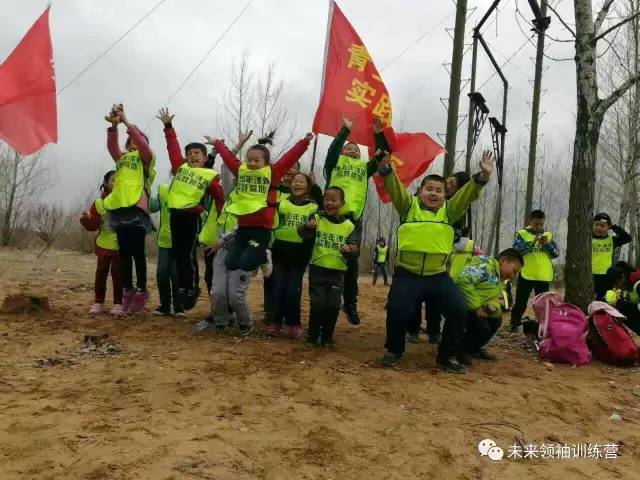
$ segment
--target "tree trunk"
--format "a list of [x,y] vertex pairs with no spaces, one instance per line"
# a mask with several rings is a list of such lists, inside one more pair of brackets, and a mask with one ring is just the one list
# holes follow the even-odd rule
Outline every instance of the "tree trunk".
[[13,161],[13,170],[11,174],[9,197],[3,223],[2,245],[7,246],[10,244],[13,236],[14,224],[14,209],[15,199],[18,183],[18,175],[19,155],[16,151]]

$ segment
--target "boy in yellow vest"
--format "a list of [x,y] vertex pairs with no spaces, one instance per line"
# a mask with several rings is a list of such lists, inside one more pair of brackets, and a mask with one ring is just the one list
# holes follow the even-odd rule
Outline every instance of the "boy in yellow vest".
[[528,226],[516,233],[513,245],[524,257],[525,262],[517,281],[516,298],[512,309],[510,329],[512,333],[519,331],[521,324],[522,317],[526,309],[528,301],[533,290],[536,295],[549,291],[549,287],[554,275],[552,260],[559,256],[559,250],[551,232],[545,231],[546,216],[542,210],[533,210],[528,217]]
[[594,285],[595,297],[598,300],[603,300],[607,287],[607,271],[613,266],[613,262],[615,249],[631,242],[632,238],[626,231],[617,225],[613,225],[610,216],[606,213],[599,213],[594,216],[592,236],[592,272]]
[[374,264],[373,285],[376,285],[377,279],[380,274],[383,276],[384,285],[388,285],[387,271],[388,255],[388,247],[385,239],[381,237],[378,242],[374,250],[373,260]]
[[340,308],[348,257],[357,255],[360,240],[352,222],[340,213],[345,201],[344,192],[338,187],[326,187],[324,194],[324,214],[313,214],[309,221],[297,228],[301,238],[314,239],[309,271],[310,316],[307,341],[313,345],[321,345],[327,348],[334,348],[333,336]]
[[[340,213],[352,221],[359,233],[362,229],[362,215],[366,206],[369,178],[374,175],[377,169],[377,159],[372,159],[368,162],[361,160],[361,154],[359,146],[352,142],[346,142],[353,126],[353,120],[342,115],[343,126],[329,147],[324,167],[324,173],[327,185],[339,187],[345,192],[345,203]],[[348,257],[348,266],[345,276],[344,291],[343,295],[344,301],[343,309],[349,322],[353,325],[358,325],[360,321],[357,309],[358,283],[358,255]],[[378,119],[374,126],[374,132],[376,139],[376,145],[387,145],[382,133],[383,127]]]
[[405,334],[409,325],[415,321],[418,305],[424,301],[438,309],[445,317],[442,339],[439,346],[436,362],[438,367],[450,373],[464,373],[466,369],[458,362],[459,345],[464,332],[467,313],[463,297],[446,270],[455,236],[453,224],[462,218],[472,202],[477,199],[483,187],[489,180],[493,167],[493,154],[487,151],[483,155],[480,165],[481,171],[448,201],[445,195],[445,179],[438,175],[428,175],[422,181],[417,196],[409,195],[393,168],[389,164],[389,154],[380,163],[379,174],[383,179],[384,186],[400,216],[400,225],[397,232],[398,249],[393,279],[388,299],[386,353],[382,359],[383,366],[394,366],[402,357],[405,350]]

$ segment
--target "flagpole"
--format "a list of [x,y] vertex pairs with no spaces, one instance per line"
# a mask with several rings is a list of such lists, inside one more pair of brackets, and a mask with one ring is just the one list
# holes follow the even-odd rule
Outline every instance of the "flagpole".
[[[330,34],[332,19],[334,0],[329,0],[328,11],[327,25],[326,30],[325,43],[323,63],[322,76],[319,99],[321,100],[323,94],[325,79],[326,68],[326,64],[328,53],[329,38]],[[318,135],[316,135],[314,140],[312,156],[311,168],[311,172],[314,171],[317,148],[318,140]]]

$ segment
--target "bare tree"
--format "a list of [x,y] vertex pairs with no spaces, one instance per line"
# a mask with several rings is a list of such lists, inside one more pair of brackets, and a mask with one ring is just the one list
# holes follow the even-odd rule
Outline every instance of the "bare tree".
[[62,231],[68,227],[70,219],[65,213],[64,209],[60,206],[50,205],[42,203],[31,208],[29,216],[29,222],[36,234],[45,244],[43,249],[38,255],[38,257],[49,249]]

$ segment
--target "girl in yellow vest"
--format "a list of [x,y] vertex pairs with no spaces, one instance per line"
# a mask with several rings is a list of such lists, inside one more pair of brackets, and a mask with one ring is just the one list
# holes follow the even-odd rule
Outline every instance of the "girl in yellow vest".
[[373,281],[373,285],[376,285],[377,279],[380,274],[383,276],[384,286],[388,285],[387,270],[388,259],[389,253],[385,238],[379,238],[376,246],[374,249],[373,259],[374,265]]
[[89,314],[94,315],[102,313],[106,294],[106,283],[110,271],[111,273],[113,288],[113,307],[110,312],[114,316],[119,317],[124,316],[125,312],[122,306],[122,298],[123,290],[121,265],[119,255],[117,238],[115,233],[105,225],[103,218],[106,213],[102,204],[103,199],[112,191],[116,173],[113,169],[105,174],[100,188],[101,194],[88,211],[84,212],[80,220],[81,225],[88,231],[99,231],[95,241],[95,251],[97,258],[97,263],[94,288],[95,296],[94,303],[89,310]]
[[598,300],[602,300],[606,291],[607,277],[607,270],[613,266],[615,249],[631,242],[632,238],[626,231],[617,225],[613,225],[610,216],[606,213],[599,213],[594,216],[592,238],[592,272],[594,285],[595,297]]
[[540,210],[533,210],[528,217],[528,226],[524,229],[518,231],[515,236],[513,245],[524,257],[524,265],[518,277],[516,291],[516,296],[511,315],[511,332],[516,332],[520,329],[522,317],[526,309],[530,295],[534,290],[536,295],[549,291],[550,283],[553,279],[554,274],[552,260],[559,256],[559,250],[551,232],[545,231],[545,225],[546,217],[544,212]]
[[[122,264],[123,276],[123,307],[128,314],[135,313],[143,309],[148,298],[147,285],[147,269],[145,249],[145,237],[154,227],[149,215],[149,192],[155,176],[155,157],[149,147],[148,140],[135,125],[129,123],[125,114],[123,105],[113,105],[111,112],[104,118],[112,125],[108,130],[107,144],[109,152],[116,164],[115,182],[112,192],[104,198],[103,205],[107,212],[106,221],[107,226],[116,232]],[[121,122],[126,125],[128,136],[126,143],[126,152],[121,152],[118,140],[118,126]],[[134,261],[136,270],[136,289],[133,285],[133,265]]]
[[447,272],[447,266],[455,235],[453,224],[463,218],[470,205],[479,195],[483,187],[489,180],[493,167],[493,154],[485,151],[480,164],[481,171],[448,201],[445,195],[445,179],[438,175],[428,175],[422,181],[417,196],[409,195],[393,168],[389,164],[389,153],[380,163],[379,175],[383,178],[384,186],[400,216],[400,224],[397,234],[398,245],[393,279],[388,299],[386,353],[382,359],[383,366],[394,366],[402,357],[405,350],[405,334],[410,323],[415,321],[418,305],[423,301],[439,310],[445,317],[442,339],[439,346],[436,362],[439,368],[452,373],[464,373],[465,369],[458,361],[459,347],[464,331],[467,314],[464,299]]
[[298,228],[306,222],[318,209],[318,202],[322,202],[322,190],[314,184],[310,176],[303,173],[296,173],[290,181],[290,195],[279,202],[278,211],[278,226],[273,232],[274,239],[271,248],[273,259],[273,273],[270,279],[272,283],[271,296],[271,310],[270,315],[267,319],[267,335],[272,336],[278,336],[284,323],[286,330],[286,335],[292,338],[299,338],[302,334],[300,314],[301,304],[301,295],[303,275],[310,260],[313,242],[304,240],[298,233]]
[[347,266],[349,256],[357,255],[360,240],[352,222],[340,213],[345,201],[344,193],[340,187],[327,187],[324,193],[323,206],[324,214],[314,213],[309,220],[298,227],[298,233],[302,238],[313,239],[313,243],[309,271],[310,315],[307,342],[314,346],[321,345],[327,348],[334,348],[334,331],[340,309]]

